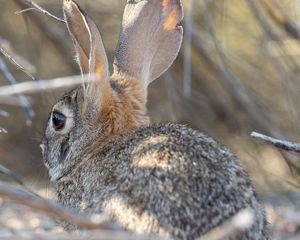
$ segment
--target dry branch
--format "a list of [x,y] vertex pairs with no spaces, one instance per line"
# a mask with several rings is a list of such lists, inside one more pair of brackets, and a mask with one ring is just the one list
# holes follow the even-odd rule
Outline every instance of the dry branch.
[[33,80],[35,80],[35,77],[31,74],[22,66],[15,60],[2,48],[1,49],[1,44],[0,47],[0,52],[15,66],[23,72]]
[[32,80],[36,80],[35,79],[31,74],[36,72],[36,68],[33,64],[23,57],[18,54],[9,41],[0,37],[0,50],[5,57],[14,65],[19,69],[29,76]]
[[[59,51],[63,58],[65,58],[67,63],[75,70],[78,70],[78,67],[73,59],[72,48],[71,42],[59,28],[54,28],[50,25],[48,23],[44,18],[39,15],[38,15],[33,12],[29,12],[27,16],[28,16],[36,27],[52,42],[54,47]],[[24,1],[25,0],[14,0],[17,5],[22,9],[26,9],[27,5]]]
[[300,144],[298,143],[296,143],[285,140],[276,139],[272,137],[260,133],[254,132],[252,132],[251,135],[252,137],[259,138],[274,145],[276,147],[287,151],[291,151],[300,153]]
[[[207,48],[203,44],[201,40],[197,34],[194,31],[192,34],[192,43],[195,50],[205,61],[206,67],[219,79],[221,84],[224,86],[224,90],[229,94],[237,106],[242,110],[248,113],[251,119],[258,128],[266,130],[271,133],[272,128],[269,122],[267,116],[261,112],[259,107],[254,100],[250,98],[249,94],[248,94],[243,86],[229,69],[226,64],[222,67],[218,65],[212,57]],[[222,53],[218,47],[218,53],[222,59],[221,59],[224,64],[225,62],[225,58]]]
[[191,93],[191,44],[192,40],[193,20],[194,0],[190,0],[189,3],[188,7],[188,11],[184,20],[185,33],[184,36],[184,57],[183,55],[184,61],[184,67],[183,71],[184,73],[183,84],[184,82],[183,88],[184,94],[186,97],[190,97]]
[[[209,34],[210,34],[210,39],[212,42],[220,61],[219,70],[215,71],[220,74],[220,82],[225,88],[239,108],[244,111],[246,111],[256,125],[263,129],[267,129],[270,133],[271,131],[270,125],[266,115],[262,114],[259,106],[256,102],[254,98],[251,98],[247,91],[247,90],[241,82],[233,72],[229,66],[227,58],[217,39],[216,35],[216,31],[213,23],[213,19],[208,8],[206,1],[200,1],[202,5],[200,7],[204,9],[203,14],[204,19],[205,19]],[[212,60],[213,64],[217,66],[216,61]]]
[[0,133],[7,133],[7,130],[4,128],[0,127]]
[[[17,97],[19,100],[19,105],[23,108],[27,125],[31,125],[32,118],[34,118],[35,114],[28,99],[23,94],[17,93]],[[23,72],[33,80],[35,80],[35,78],[31,75],[32,74],[28,71],[12,57],[9,53],[4,50],[3,45],[6,45],[6,48],[9,48],[9,44],[6,40],[0,39],[0,52],[15,66]],[[0,59],[0,71],[8,82],[9,84],[13,85],[17,83],[16,79],[14,77],[11,72],[10,72],[1,56]],[[7,102],[8,99],[3,99]],[[0,99],[0,104],[2,101],[2,99]]]
[[2,174],[9,177],[10,178],[19,184],[23,186],[24,186],[24,184],[19,176],[13,172],[9,169],[0,164],[0,174]]
[[[0,99],[0,104],[12,106],[17,107],[22,107],[23,105],[16,96],[1,96]],[[31,102],[29,98],[27,96],[28,101]],[[2,115],[1,116],[2,118]]]
[[213,229],[206,234],[202,237],[197,240],[221,240],[236,236],[237,235],[242,232],[248,229],[250,229],[254,222],[254,215],[253,210],[247,209],[243,209],[230,219],[228,220],[219,227]]
[[66,22],[62,19],[52,14],[43,8],[33,1],[31,0],[24,0],[26,3],[32,6],[33,6],[33,8],[29,8],[22,10],[16,12],[16,14],[23,13],[30,10],[35,9],[39,11],[43,14],[52,18],[60,22],[61,22],[65,23]]
[[275,0],[263,0],[262,3],[264,6],[267,12],[273,21],[279,26],[284,29],[286,33],[290,35],[292,37],[298,39],[300,39],[300,29],[298,25],[286,16],[278,4]]
[[16,94],[23,93],[25,94],[38,92],[45,91],[49,91],[55,89],[66,87],[69,87],[83,83],[83,78],[84,77],[76,75],[78,76],[71,76],[58,78],[47,80],[30,81],[24,82],[9,86],[6,86],[0,87],[0,100],[2,96],[3,97]]
[[51,217],[54,217],[66,222],[73,224],[78,227],[88,229],[110,229],[110,225],[108,222],[106,217],[102,217],[104,218],[98,222],[94,222],[89,219],[74,212],[60,205],[51,202],[47,200],[27,192],[22,189],[11,184],[8,184],[0,181],[0,197],[9,199],[18,202],[18,203],[29,207],[36,211],[41,212]]
[[[35,114],[30,104],[28,99],[23,94],[19,93],[17,93],[17,96],[19,100],[21,107],[23,108],[26,120],[26,124],[28,125],[32,124],[31,123],[32,118],[34,118]],[[14,77],[8,69],[5,63],[1,57],[0,58],[0,72],[2,72],[6,80],[13,86],[17,83],[15,78]]]
[[103,231],[105,230],[99,230],[95,231],[83,232],[75,233],[51,233],[41,234],[31,233],[25,232],[27,233],[22,233],[16,232],[13,236],[5,237],[1,237],[1,240],[16,240],[14,239],[23,240],[77,240],[132,240],[148,240],[152,239],[161,240],[167,240],[167,238],[161,238],[157,237],[155,238],[151,238],[147,236],[141,235],[135,235],[125,232],[107,231],[109,230]]

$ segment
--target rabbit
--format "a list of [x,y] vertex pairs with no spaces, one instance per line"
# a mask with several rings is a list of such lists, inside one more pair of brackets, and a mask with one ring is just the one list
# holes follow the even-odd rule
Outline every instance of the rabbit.
[[231,238],[236,240],[269,239],[268,225],[264,211],[258,199],[247,174],[231,151],[208,136],[185,125],[173,123],[151,124],[146,109],[148,85],[164,73],[171,65],[177,56],[182,42],[183,30],[180,24],[183,18],[183,12],[180,0],[128,0],[125,7],[120,36],[113,65],[113,73],[110,77],[108,61],[98,28],[91,18],[85,14],[74,0],[63,0],[63,11],[68,31],[73,41],[80,70],[85,79],[84,84],[65,94],[54,106],[49,116],[41,146],[44,164],[48,170],[50,181],[54,183],[58,201],[64,205],[84,214],[104,213],[126,230],[134,233],[164,236],[174,239],[197,239],[229,219],[244,208],[252,209],[256,220],[251,228]]

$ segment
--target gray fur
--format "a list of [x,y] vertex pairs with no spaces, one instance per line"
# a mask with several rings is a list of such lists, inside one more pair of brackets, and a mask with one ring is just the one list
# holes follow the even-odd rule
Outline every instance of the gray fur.
[[74,111],[75,126],[70,133],[70,139],[74,152],[60,164],[58,155],[60,144],[65,140],[54,139],[48,126],[44,140],[46,147],[44,153],[44,159],[55,183],[59,201],[65,205],[86,213],[106,213],[126,229],[141,233],[147,233],[171,236],[175,239],[195,239],[220,224],[243,208],[250,207],[255,211],[256,219],[254,226],[248,231],[233,239],[267,239],[267,224],[264,213],[252,187],[247,175],[240,165],[238,161],[228,149],[206,135],[183,125],[175,124],[161,124],[142,127],[127,136],[118,136],[102,146],[98,146],[96,139],[101,139],[101,131],[95,132],[93,136],[86,136],[78,110],[78,98],[73,98],[82,90],[76,89],[67,97],[62,98]]

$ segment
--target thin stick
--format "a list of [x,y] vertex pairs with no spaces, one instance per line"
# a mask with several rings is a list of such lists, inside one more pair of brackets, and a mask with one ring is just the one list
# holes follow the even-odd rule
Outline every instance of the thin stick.
[[[8,177],[13,180],[21,186],[27,191],[33,195],[38,196],[36,197],[40,197],[37,193],[33,192],[30,188],[27,187],[19,176],[15,173],[9,169],[0,164],[0,174],[2,174]],[[1,133],[1,129],[0,127],[0,131]]]
[[[39,14],[35,14],[34,12],[28,12],[28,16],[36,27],[53,43],[53,45],[66,60],[66,64],[70,65],[74,70],[78,70],[78,67],[75,61],[73,61],[73,50],[70,43],[69,39],[65,37],[65,35],[63,31],[62,31],[58,28],[53,28],[51,24],[50,26],[46,20]],[[22,9],[26,8],[27,4],[22,0],[14,0],[17,5]]]
[[276,147],[287,151],[291,151],[300,153],[300,144],[298,143],[296,143],[285,140],[276,139],[272,137],[256,132],[252,132],[251,135],[252,137],[261,139],[272,144]]
[[184,85],[183,84],[184,95],[188,98],[191,94],[191,44],[192,40],[193,22],[193,21],[194,0],[189,0],[188,11],[184,21],[185,29],[185,33],[184,58],[184,77],[183,81]]
[[[15,96],[0,96],[0,104],[7,105],[15,107],[23,107],[23,103],[21,103],[19,99]],[[27,96],[28,101],[31,102],[29,98]],[[2,113],[0,116],[1,117],[3,117]]]
[[6,133],[4,134],[8,133],[7,130],[1,127],[0,128],[0,133]]
[[25,8],[27,9],[20,10],[15,12],[15,14],[19,14],[27,12],[33,10],[38,10],[35,8]]
[[82,76],[71,76],[58,78],[47,80],[30,81],[26,82],[19,83],[11,86],[6,86],[0,87],[0,97],[8,96],[11,95],[19,93],[32,93],[51,90],[65,87],[69,87],[80,84],[84,81],[83,80]]
[[63,240],[103,240],[149,240],[153,239],[160,240],[170,240],[169,238],[155,237],[155,238],[144,235],[135,235],[131,233],[123,231],[103,230],[97,230],[85,232],[59,233],[50,232],[37,234],[39,233],[22,232],[14,230],[14,232],[11,236],[7,236],[1,237],[1,240],[17,240],[15,239],[22,240]]
[[[17,93],[17,96],[24,111],[24,113],[26,120],[26,124],[30,126],[32,118],[34,118],[35,114],[30,104],[28,99],[22,94],[21,93]],[[8,69],[5,63],[1,57],[0,58],[0,70],[3,74],[5,78],[12,86],[16,84],[17,83],[15,78],[14,77]]]
[[273,21],[285,30],[287,34],[288,34],[292,37],[298,39],[300,39],[300,30],[299,26],[285,15],[280,8],[280,7],[276,1],[274,0],[263,0],[262,3],[266,9],[266,10],[271,18],[273,19]]
[[210,231],[202,237],[201,237],[197,240],[221,240],[231,238],[246,230],[251,228],[254,222],[254,215],[253,210],[247,209],[243,209],[230,219],[221,225],[221,226],[214,229]]
[[88,229],[108,229],[110,228],[106,217],[103,217],[103,219],[95,223],[89,219],[74,212],[60,205],[51,202],[47,200],[28,193],[22,189],[11,184],[8,184],[0,181],[0,197],[4,198],[8,198],[21,204],[29,207],[35,210],[43,213],[51,217],[55,217],[61,220],[75,225],[78,227]]
[[[258,128],[266,129],[271,133],[271,129],[267,116],[259,111],[259,107],[257,103],[251,99],[244,87],[236,77],[230,70],[225,63],[226,62],[222,51],[216,43],[215,45],[224,66],[222,67],[217,64],[203,44],[201,40],[197,34],[194,31],[192,34],[192,39],[193,45],[198,54],[202,56],[208,69],[209,69],[221,80],[223,80],[219,82],[224,86],[224,88],[232,98],[239,108],[248,113],[252,120]],[[262,114],[257,114],[260,112]]]
[[[17,53],[10,42],[6,39],[1,38],[1,35],[0,38],[0,48],[2,48],[2,54],[9,60],[10,60],[12,64],[19,63],[15,66],[18,68],[23,67],[26,71],[25,73],[26,75],[28,71],[31,75],[32,74],[36,72],[36,68],[33,64],[23,57]],[[30,75],[28,76],[31,78],[34,76]],[[16,61],[11,61],[11,58],[14,60]]]
[[0,46],[0,52],[15,66],[23,72],[33,80],[36,80],[34,76],[30,73],[22,66],[15,60]]
[[0,174],[2,174],[9,177],[10,178],[22,186],[25,186],[20,177],[9,169],[0,164]]
[[[23,0],[34,7],[33,10],[34,8],[35,9],[39,11],[45,15],[50,17],[60,22],[64,23],[66,22],[62,19],[54,15],[43,8],[33,1],[31,0]],[[29,9],[21,10],[22,11],[17,11],[16,14],[22,13],[27,11],[32,10],[32,8],[27,8]]]

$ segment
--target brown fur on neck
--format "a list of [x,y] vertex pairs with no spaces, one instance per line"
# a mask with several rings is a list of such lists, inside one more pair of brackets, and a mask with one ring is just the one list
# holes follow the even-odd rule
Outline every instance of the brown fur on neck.
[[99,123],[101,126],[102,131],[101,144],[119,136],[123,136],[128,134],[140,127],[144,126],[149,125],[150,121],[147,115],[146,102],[146,89],[141,81],[131,79],[126,76],[114,74],[111,78],[110,82],[111,84],[111,93],[109,99],[105,101],[101,108],[100,119]]

